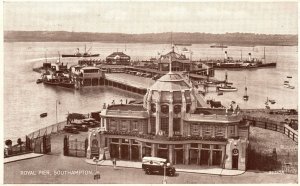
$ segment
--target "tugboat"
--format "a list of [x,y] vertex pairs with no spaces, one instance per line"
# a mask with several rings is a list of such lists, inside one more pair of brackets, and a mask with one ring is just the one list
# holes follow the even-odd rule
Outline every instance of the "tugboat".
[[95,54],[87,53],[91,50],[92,46],[87,52],[86,49],[86,44],[85,47],[85,52],[83,54],[79,52],[79,48],[77,48],[77,52],[74,54],[62,54],[62,57],[99,57],[100,54]]

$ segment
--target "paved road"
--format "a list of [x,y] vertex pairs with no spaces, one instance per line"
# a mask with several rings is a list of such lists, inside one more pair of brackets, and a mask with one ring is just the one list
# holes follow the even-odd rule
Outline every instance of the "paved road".
[[[93,180],[93,175],[96,166],[88,164],[84,161],[84,158],[66,157],[60,154],[58,155],[45,155],[38,158],[4,164],[4,183],[8,184],[33,183],[71,183],[96,183],[96,180]],[[247,172],[245,174],[237,176],[219,176],[188,173],[180,173],[173,177],[168,177],[167,179],[168,183],[181,184],[222,183],[297,183],[297,175],[271,174],[263,172],[259,173]],[[98,170],[101,174],[101,178],[98,183],[133,184],[137,183],[142,184],[160,184],[162,180],[162,175],[145,175],[141,169],[127,168],[118,168],[114,171],[113,167],[105,166],[98,166]],[[70,172],[72,171],[79,171],[77,172]]]

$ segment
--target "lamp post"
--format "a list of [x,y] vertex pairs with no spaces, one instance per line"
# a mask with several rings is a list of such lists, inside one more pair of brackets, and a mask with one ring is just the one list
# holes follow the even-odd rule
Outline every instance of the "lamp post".
[[162,183],[165,184],[167,184],[166,177],[166,163],[163,164],[164,170],[164,175]]
[[98,183],[98,179],[100,179],[100,174],[97,169],[98,165],[98,163],[100,160],[95,157],[93,157],[93,161],[97,164],[95,164],[96,166],[94,178],[95,179],[97,180],[97,185]]
[[57,110],[57,105],[61,103],[60,102],[59,100],[56,100],[56,125],[58,123]]

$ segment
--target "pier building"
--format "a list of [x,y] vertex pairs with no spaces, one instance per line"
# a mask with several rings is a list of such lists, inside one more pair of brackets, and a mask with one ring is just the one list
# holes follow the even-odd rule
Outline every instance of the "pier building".
[[113,52],[113,53],[106,57],[106,63],[108,64],[123,65],[129,65],[130,63],[130,56],[127,55],[122,52]]
[[101,122],[101,127],[97,129],[90,129],[88,136],[88,141],[87,158],[92,158],[95,156],[102,158],[116,158],[131,161],[141,161],[142,157],[147,156],[151,156],[165,158],[170,162],[174,164],[181,164],[194,165],[214,167],[219,167],[227,169],[233,169],[246,170],[247,147],[249,132],[249,128],[243,120],[238,111],[228,111],[224,109],[212,109],[207,107],[196,92],[191,84],[184,79],[181,75],[170,71],[155,82],[147,91],[144,97],[143,104],[139,105],[131,104],[121,104],[104,107],[100,114]]

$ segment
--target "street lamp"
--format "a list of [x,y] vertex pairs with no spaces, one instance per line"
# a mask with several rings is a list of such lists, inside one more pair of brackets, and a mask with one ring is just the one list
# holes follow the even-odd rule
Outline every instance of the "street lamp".
[[167,184],[166,177],[166,167],[167,163],[163,163],[164,173],[163,181],[162,182],[163,184]]
[[100,160],[95,157],[93,157],[93,160],[96,164],[95,163],[96,167],[96,171],[94,176],[94,180],[95,178],[97,180],[97,184],[98,184],[98,179],[100,179],[100,174],[97,169],[98,163]]

